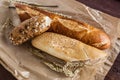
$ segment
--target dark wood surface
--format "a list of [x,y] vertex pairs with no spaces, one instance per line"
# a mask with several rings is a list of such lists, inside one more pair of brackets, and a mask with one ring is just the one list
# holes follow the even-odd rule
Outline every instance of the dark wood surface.
[[90,7],[95,8],[93,9],[97,9],[101,11],[109,14],[113,16],[118,17],[120,18],[120,0],[76,0],[79,1],[85,4]]
[[120,55],[118,55],[117,59],[116,59],[114,64],[110,70],[105,78],[105,80],[120,80]]
[[0,80],[17,80],[10,74],[12,73],[9,73],[1,64],[0,67]]
[[[100,10],[113,16],[120,18],[120,0],[77,0],[85,4],[90,7]],[[120,80],[120,56],[119,54],[114,64],[109,72],[106,77],[105,80]],[[0,66],[0,80],[16,80],[1,64]]]

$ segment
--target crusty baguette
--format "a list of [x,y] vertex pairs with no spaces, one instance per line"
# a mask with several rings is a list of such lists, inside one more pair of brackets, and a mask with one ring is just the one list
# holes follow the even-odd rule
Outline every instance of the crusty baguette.
[[17,12],[20,17],[21,21],[23,21],[30,18],[34,16],[38,16],[40,13],[45,14],[45,15],[50,17],[52,19],[56,18],[54,17],[64,18],[64,16],[60,15],[59,15],[56,13],[55,13],[45,10],[31,6],[23,4],[17,3],[15,3],[16,8]]
[[85,44],[75,39],[70,38],[63,35],[58,34],[50,32],[46,32],[42,34],[32,40],[32,44],[34,47],[39,49],[45,52],[46,52],[51,55],[61,59],[69,62],[74,61],[82,61],[86,60],[84,61],[91,59],[89,60],[94,60],[102,58],[105,58],[107,54],[102,51],[98,49]]
[[109,37],[105,34],[106,33],[100,30],[101,29],[94,28],[94,27],[84,23],[81,23],[81,22],[70,19],[67,19],[57,18],[55,19],[54,19],[53,23],[52,21],[51,27],[49,31],[51,31],[57,33],[62,34],[67,36],[78,40],[90,45],[100,49],[105,49],[109,47],[110,45],[110,41]]
[[18,45],[23,43],[30,39],[31,38],[35,37],[35,36],[39,35],[44,32],[48,30],[50,26],[51,20],[50,18],[42,14],[38,16],[36,16],[26,20],[19,25],[19,26],[14,28],[11,32],[9,36],[9,38],[14,45]]
[[55,14],[56,13],[52,13],[48,11],[47,11],[34,7],[26,5],[20,4],[16,4],[18,14],[20,15],[21,20],[25,20],[24,16],[26,16],[28,19],[28,15],[30,17],[32,17],[36,15],[40,15],[38,14],[42,13],[50,17],[53,21],[49,30],[50,31],[65,35],[81,41],[87,44],[95,47],[101,49],[105,49],[110,47],[110,40],[107,34],[101,30],[94,27],[86,23],[78,21],[71,19],[68,18],[61,15]]

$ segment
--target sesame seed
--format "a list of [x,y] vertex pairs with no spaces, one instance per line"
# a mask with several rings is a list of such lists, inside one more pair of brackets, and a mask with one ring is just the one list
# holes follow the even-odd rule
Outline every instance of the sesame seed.
[[37,28],[39,25],[39,23],[37,21],[35,25]]

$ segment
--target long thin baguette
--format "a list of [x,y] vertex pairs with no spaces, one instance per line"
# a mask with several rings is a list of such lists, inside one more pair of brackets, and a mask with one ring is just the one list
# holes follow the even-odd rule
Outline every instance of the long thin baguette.
[[[79,40],[87,44],[95,47],[101,49],[105,49],[110,47],[110,40],[107,34],[101,30],[96,28],[95,27],[83,22],[78,21],[65,17],[64,16],[53,13],[50,12],[39,8],[34,7],[27,5],[20,4],[16,4],[18,14],[20,15],[21,20],[25,20],[25,16],[28,18],[35,16],[36,15],[40,15],[38,14],[43,13],[45,15],[50,17],[53,21],[49,30],[50,31],[65,35],[69,37],[71,37],[75,39]],[[27,16],[26,15],[27,13]]]
[[108,36],[103,31],[92,26],[85,23],[81,23],[81,22],[70,19],[68,19],[56,18],[52,23],[50,28],[49,31],[65,35],[72,38],[76,39],[90,45],[100,49],[105,49],[109,47],[110,45],[110,40]]

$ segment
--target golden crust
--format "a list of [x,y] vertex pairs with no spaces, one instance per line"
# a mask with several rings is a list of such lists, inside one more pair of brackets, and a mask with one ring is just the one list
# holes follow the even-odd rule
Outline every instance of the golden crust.
[[72,38],[76,39],[83,42],[87,44],[95,47],[101,49],[105,49],[109,47],[110,47],[110,40],[106,33],[100,30],[101,29],[94,28],[94,27],[84,23],[80,23],[80,22],[69,19],[55,18],[57,19],[54,19],[49,30],[49,31],[65,35]]
[[[81,41],[87,44],[95,47],[101,49],[106,49],[110,47],[110,40],[107,34],[101,30],[94,27],[95,26],[89,26],[91,25],[82,22],[71,19],[68,18],[57,14],[46,11],[45,10],[34,7],[28,5],[18,4],[20,3],[16,4],[18,14],[20,15],[21,20],[25,20],[25,17],[29,18],[30,17],[34,17],[32,16],[39,15],[41,13],[45,15],[50,17],[53,21],[49,30],[50,31],[65,35],[70,37]],[[26,15],[23,15],[22,11],[26,13],[24,13]]]
[[70,38],[63,35],[58,34],[50,32],[46,32],[42,34],[32,40],[32,45],[37,48],[41,50],[46,52],[51,55],[66,61],[79,61],[90,60],[88,59],[92,60],[95,60],[103,58],[105,58],[107,54],[102,51],[98,49],[85,44],[75,39]]
[[[21,19],[21,21],[23,21],[34,16],[36,16],[40,14],[41,13],[45,15],[51,17],[49,18],[54,19],[54,17],[60,17],[65,18],[63,16],[56,14],[53,13],[46,10],[45,10],[31,6],[18,3],[15,4],[17,12]],[[26,19],[23,17],[28,17]],[[24,12],[24,13],[23,14],[23,12]],[[26,15],[23,15],[24,14]]]

